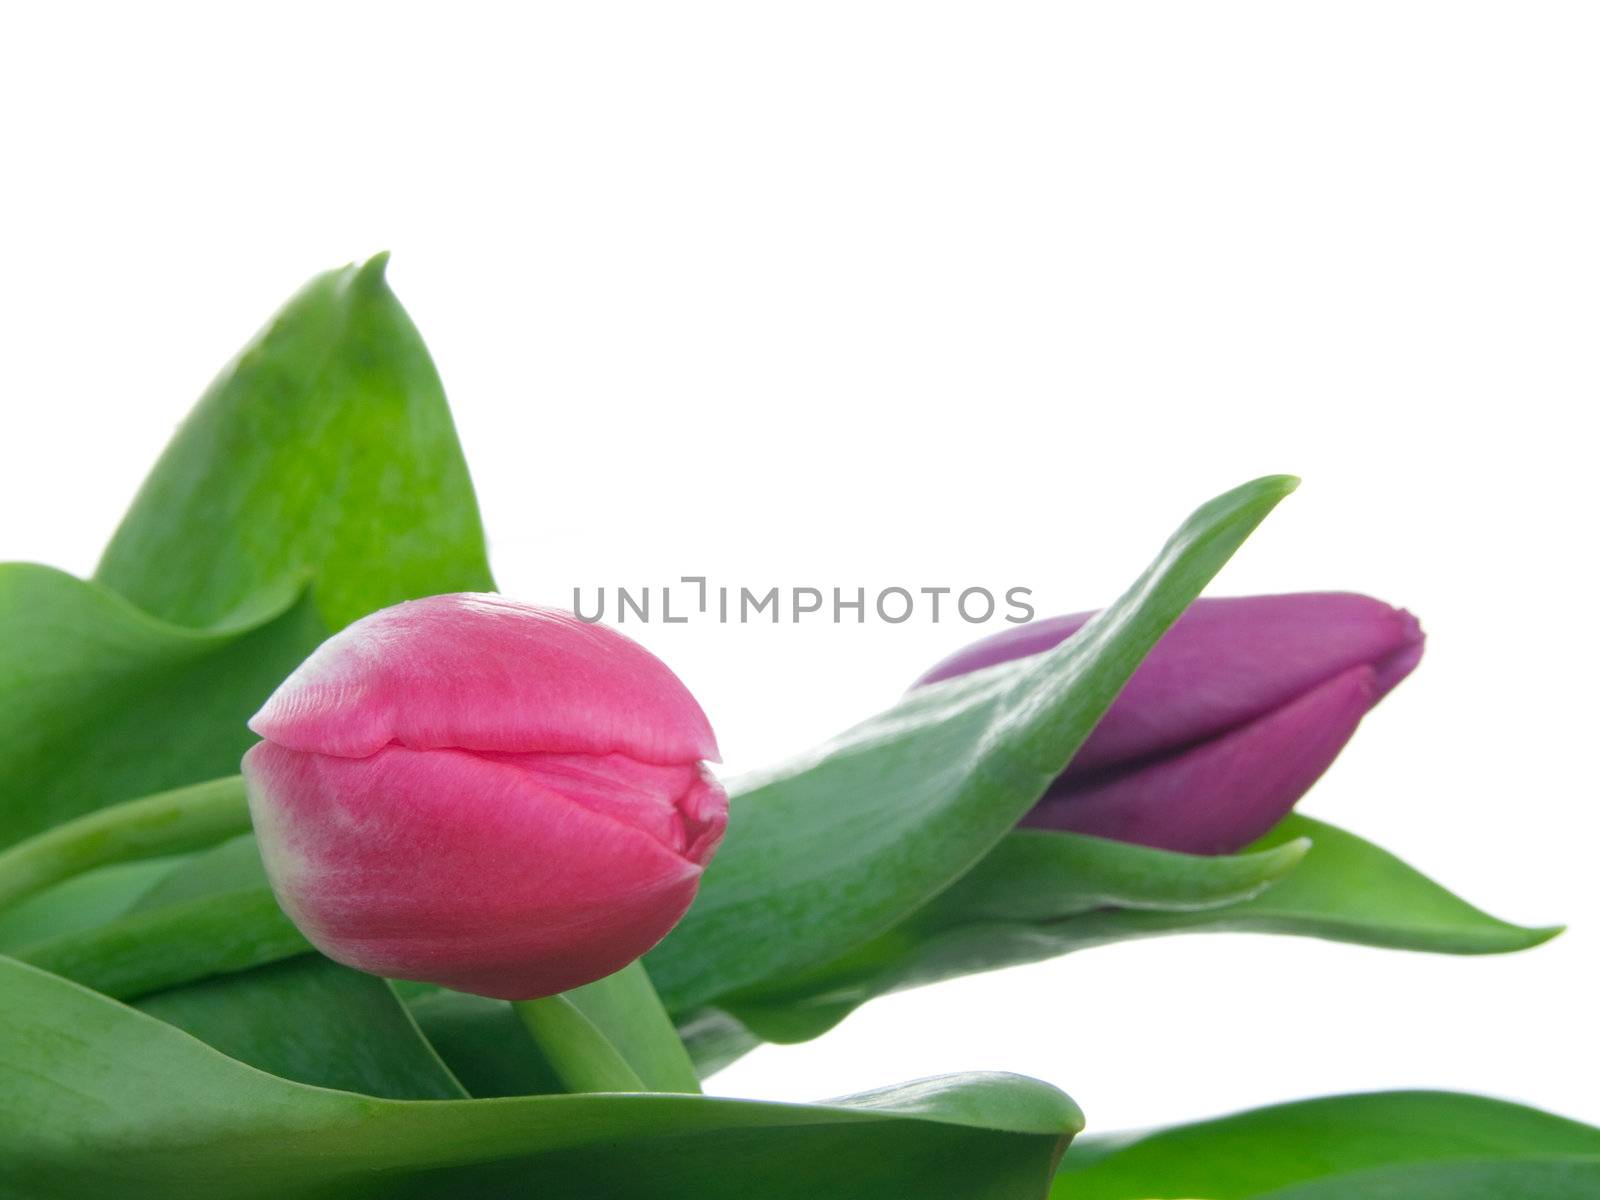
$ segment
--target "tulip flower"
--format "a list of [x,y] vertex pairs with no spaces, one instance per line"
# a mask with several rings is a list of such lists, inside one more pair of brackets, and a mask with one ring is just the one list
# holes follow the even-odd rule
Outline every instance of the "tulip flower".
[[500,999],[532,999],[564,991],[617,972],[657,943],[685,913],[727,824],[727,796],[703,765],[718,756],[708,719],[682,683],[656,657],[614,630],[492,595],[460,594],[405,602],[360,619],[324,643],[271,696],[249,726],[264,739],[246,754],[243,767],[264,863],[279,902],[310,941],[331,958],[372,974],[425,981]]
[[[1369,597],[1341,592],[1197,600],[1144,660],[1072,761],[1022,823],[1034,827],[1077,832],[1199,855],[1234,852],[1266,832],[1287,814],[1338,755],[1365,714],[1415,667],[1423,651],[1423,632],[1414,616]],[[918,681],[919,686],[1050,649],[1080,630],[1094,614],[1085,613],[1034,622],[975,643],[939,664]]]

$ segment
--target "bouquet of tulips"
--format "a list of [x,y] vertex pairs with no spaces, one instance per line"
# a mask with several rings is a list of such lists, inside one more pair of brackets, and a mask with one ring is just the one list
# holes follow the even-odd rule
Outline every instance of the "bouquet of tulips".
[[1600,1130],[1488,1098],[1415,1091],[1313,1100],[1140,1135],[1089,1133],[1073,1100],[1049,1084],[1004,1073],[929,1078],[804,1105],[708,1096],[701,1082],[758,1044],[815,1039],[881,994],[1128,939],[1209,930],[1257,931],[1460,955],[1524,950],[1555,933],[1495,920],[1364,839],[1292,811],[1371,709],[1419,664],[1424,636],[1412,615],[1362,595],[1328,594],[1196,599],[1210,579],[1296,482],[1260,478],[1201,505],[1108,608],[1020,625],[937,664],[890,708],[796,759],[723,783],[713,723],[667,664],[606,625],[495,594],[475,500],[439,381],[419,336],[386,284],[382,258],[317,277],[229,364],[173,438],[87,581],[32,563],[0,567],[0,1196],[55,1200],[534,1197],[609,1200],[1065,1200],[1588,1197],[1600,1195]]

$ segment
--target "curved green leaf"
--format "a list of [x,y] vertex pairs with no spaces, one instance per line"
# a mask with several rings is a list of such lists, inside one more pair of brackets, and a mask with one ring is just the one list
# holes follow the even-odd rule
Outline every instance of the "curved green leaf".
[[1294,813],[1257,844],[1256,849],[1280,845],[1292,839],[1309,838],[1314,848],[1300,868],[1253,900],[1201,914],[1166,914],[1150,919],[1129,913],[1122,924],[1131,932],[1172,932],[1192,928],[1226,931],[1289,933],[1368,945],[1456,954],[1493,954],[1532,948],[1561,933],[1561,926],[1523,927],[1491,916],[1437,884],[1395,856],[1346,831]]
[[[1010,834],[983,864],[902,924],[830,964],[720,999],[715,1006],[756,1039],[790,1043],[818,1037],[874,996],[967,974],[1027,963],[1122,940],[1185,932],[1240,931],[1312,936],[1377,946],[1463,954],[1521,951],[1551,938],[1559,929],[1519,927],[1485,914],[1386,852],[1333,826],[1293,814],[1247,853],[1223,858],[1179,855],[1069,834],[1025,830]],[[686,1023],[718,1028],[712,1008],[688,1015]],[[739,1046],[722,1027],[724,1052]]]
[[222,372],[185,420],[144,484],[105,552],[95,578],[146,611],[181,625],[203,627],[219,622],[290,579],[308,578],[317,614],[332,631],[377,608],[433,592],[492,589],[477,504],[439,379],[419,334],[383,278],[387,254],[323,274],[306,284]]
[[299,581],[258,597],[256,607],[228,624],[198,631],[147,616],[110,590],[49,568],[28,564],[0,564],[0,847],[110,803],[236,773],[240,757],[254,740],[243,721],[327,632],[307,602],[299,597]]
[[[763,1041],[798,1042],[820,1036],[872,997],[965,974],[1026,963],[1117,941],[1185,932],[1238,931],[1292,934],[1447,953],[1499,953],[1538,945],[1558,930],[1517,927],[1481,912],[1375,846],[1324,823],[1293,815],[1247,854],[1223,857],[1187,856],[1070,834],[1022,830],[1008,835],[992,855],[945,893],[886,933],[818,967],[765,981],[702,1006],[674,1011],[703,1078]],[[135,916],[18,951],[22,957],[121,997],[303,953],[309,949],[258,882],[191,909],[175,905],[149,924]],[[779,937],[781,926],[758,936]]]
[[218,975],[241,971],[308,953],[311,945],[281,911],[269,887],[248,887],[202,896],[127,915],[92,929],[49,938],[18,949],[17,958],[112,997],[130,999]]
[[472,1097],[482,1098],[550,1094],[567,1090],[536,1046],[510,1002],[438,989],[408,1000],[408,1006],[426,1038]]
[[1531,1159],[1410,1165],[1359,1172],[1333,1179],[1315,1181],[1266,1194],[1256,1200],[1412,1200],[1589,1200],[1600,1195],[1600,1157],[1586,1158]]
[[0,852],[0,911],[43,889],[101,866],[159,856],[178,854],[209,847],[251,828],[242,777],[230,776],[129,801],[66,822]]
[[[289,1080],[398,1099],[462,1098],[466,1092],[425,1038],[388,983],[312,953],[143,995],[135,1003],[139,1009],[185,1031],[234,1058]],[[192,858],[150,890],[133,909],[136,914],[199,902],[223,889],[266,882],[253,836],[245,835]]]
[[[1476,1096],[1438,1092],[1391,1092],[1306,1100],[1153,1132],[1084,1138],[1066,1156],[1052,1194],[1057,1200],[1153,1200],[1157,1198],[1204,1197],[1208,1200],[1359,1198],[1481,1197],[1508,1200],[1525,1195],[1514,1188],[1482,1190],[1492,1178],[1502,1184],[1530,1160],[1600,1156],[1600,1130],[1523,1106]],[[1527,1196],[1574,1197],[1590,1194],[1583,1191],[1532,1191]],[[1592,1165],[1575,1167],[1576,1177],[1591,1178]],[[1408,1181],[1417,1191],[1394,1190],[1396,1181]],[[1463,1187],[1450,1192],[1447,1182]]]
[[144,996],[135,1007],[188,1033],[234,1059],[286,1079],[370,1095],[402,1099],[451,1099],[467,1093],[423,1036],[384,980],[361,974],[318,955],[307,955],[233,975],[216,977],[180,988]]
[[1236,855],[1203,856],[1179,853],[1067,832],[1021,829],[1009,834],[981,864],[911,918],[918,929],[928,931],[979,920],[1048,921],[1111,907],[1165,911],[1206,911],[1252,899],[1296,869],[1314,844],[1308,837],[1287,837],[1269,847]]
[[1146,653],[1261,520],[1295,485],[1289,477],[1269,477],[1240,487],[1202,506],[1175,534],[1149,569],[1118,602],[1054,651],[914,691],[892,708],[806,756],[738,785],[727,840],[708,870],[698,899],[681,925],[646,960],[664,1000],[675,1011],[689,1010],[729,993],[818,966],[888,930],[975,866],[1013,827],[1072,756]]
[[431,593],[492,588],[475,499],[439,382],[419,336],[385,283],[382,259],[321,275],[302,290],[222,373],[172,440],[107,549],[93,583],[33,564],[0,565],[0,847],[110,803],[232,773],[253,739],[243,723],[272,690],[330,631],[384,604]]
[[489,1100],[396,1101],[310,1087],[244,1067],[181,1032],[75,985],[14,961],[0,960],[0,1006],[8,1016],[0,1040],[0,1191],[41,1200],[117,1197],[121,1200],[328,1200],[582,1196],[587,1200],[811,1200],[822,1195],[834,1200],[1037,1200],[1081,1117],[1068,1098],[1044,1084],[1010,1075],[943,1078],[810,1106],[673,1095],[540,1096]]
[[1056,933],[1071,926],[1068,918],[1114,906],[1183,912],[1211,910],[1257,895],[1298,866],[1311,844],[1301,838],[1255,853],[1216,857],[1181,854],[1070,833],[1018,830],[1008,835],[978,867],[900,925],[849,954],[812,971],[759,986],[719,1001],[719,1007],[762,1040],[785,1042],[807,1041],[830,1029],[863,1002],[889,992],[1053,956],[1071,949]]
[[12,953],[21,947],[67,934],[82,933],[125,915],[137,900],[177,866],[181,859],[157,858],[111,865],[72,878],[39,893],[0,914],[0,953]]

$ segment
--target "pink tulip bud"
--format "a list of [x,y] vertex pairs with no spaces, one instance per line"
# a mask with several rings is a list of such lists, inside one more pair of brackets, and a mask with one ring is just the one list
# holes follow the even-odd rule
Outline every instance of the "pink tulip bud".
[[530,999],[571,989],[619,971],[659,941],[685,913],[727,824],[727,795],[702,764],[719,758],[714,736],[700,707],[670,669],[636,643],[605,627],[487,594],[457,594],[403,603],[360,619],[324,643],[276,691],[249,724],[264,740],[246,754],[243,767],[263,859],[280,904],[311,942],[331,958],[375,975],[425,981],[500,999]]
[[[1415,667],[1423,652],[1423,635],[1415,616],[1369,597],[1344,592],[1201,599],[1186,611],[1141,664],[1072,761],[1022,823],[1197,854],[1231,853],[1258,838],[1284,817],[1331,764],[1367,712]],[[970,645],[940,663],[917,682],[922,685],[1048,650],[1074,634],[1095,614],[1085,613],[1033,622]]]

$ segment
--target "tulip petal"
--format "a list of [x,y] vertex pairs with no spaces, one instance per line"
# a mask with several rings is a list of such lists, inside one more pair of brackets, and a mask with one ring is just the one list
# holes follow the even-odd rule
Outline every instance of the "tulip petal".
[[532,763],[513,756],[389,745],[361,759],[298,751],[265,741],[245,755],[252,812],[272,885],[291,920],[329,957],[373,974],[424,980],[504,1000],[551,995],[618,971],[658,942],[686,911],[726,819],[726,796],[704,771],[597,759],[577,788],[571,762]]
[[[1414,615],[1367,596],[1347,592],[1197,599],[1153,649],[1075,757],[1068,774],[1142,760],[1197,743],[1260,717],[1361,664],[1372,667],[1374,703],[1409,673],[1421,656],[1424,636]],[[1047,650],[1080,629],[1095,614],[1085,613],[1032,622],[968,646],[934,667],[918,683],[925,684]]]
[[1231,853],[1257,839],[1280,821],[1331,764],[1380,693],[1384,680],[1375,668],[1363,664],[1343,672],[1287,704],[1207,742],[1155,760],[1088,773],[1069,773],[1058,780],[1022,823],[1029,826],[1082,833],[1174,851],[1204,855]]
[[719,759],[714,735],[702,710],[670,669],[639,645],[608,628],[490,594],[454,594],[403,603],[362,618],[325,642],[270,698],[249,724],[259,736],[291,749],[359,759],[394,743],[414,749],[452,748],[509,753],[623,754],[642,763],[677,764]]

